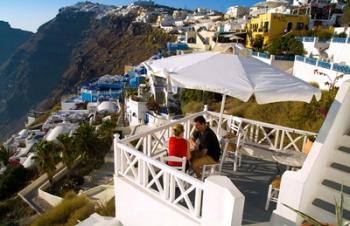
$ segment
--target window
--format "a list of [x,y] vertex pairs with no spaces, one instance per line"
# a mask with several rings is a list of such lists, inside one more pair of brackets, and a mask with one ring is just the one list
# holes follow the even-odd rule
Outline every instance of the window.
[[286,30],[286,32],[290,32],[292,29],[292,22],[288,22]]
[[264,32],[268,32],[269,28],[269,22],[264,22],[263,30]]
[[304,26],[304,23],[298,22],[296,26],[296,30],[303,30]]

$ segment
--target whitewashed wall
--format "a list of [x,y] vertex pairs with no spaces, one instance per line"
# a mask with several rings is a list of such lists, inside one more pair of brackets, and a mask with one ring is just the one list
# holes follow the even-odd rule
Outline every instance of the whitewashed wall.
[[126,109],[127,115],[130,125],[139,125],[143,120],[147,111],[146,102],[143,102],[135,101],[130,98],[129,98],[126,103]]
[[350,119],[349,115],[350,103],[350,81],[348,81],[343,83],[333,103],[325,121],[322,126],[309,154],[301,170],[297,171],[287,171],[283,174],[281,184],[278,203],[274,215],[287,219],[294,222],[300,221],[295,213],[283,206],[283,204],[287,204],[299,210],[311,215],[322,222],[335,223],[335,218],[327,216],[318,210],[312,207],[312,202],[317,196],[319,187],[323,178],[326,173],[341,139],[343,134],[350,128]]
[[[326,73],[331,79],[332,80],[334,80],[336,76],[337,76],[343,73],[340,73],[333,70],[323,68],[303,62],[297,61],[294,62],[293,71],[293,75],[307,82],[315,82],[319,84],[320,89],[327,90],[330,88],[325,84],[329,79],[325,76],[315,73],[315,71]],[[338,87],[346,80],[350,79],[350,75],[344,75],[344,76],[341,80],[340,78],[336,84],[337,88]]]
[[219,176],[210,177],[205,181],[204,188],[202,218],[201,220],[197,220],[181,212],[156,196],[133,184],[123,177],[115,176],[115,191],[116,213],[116,218],[120,220],[124,225],[131,226],[149,225],[156,226],[207,226],[240,226],[242,221],[243,211],[244,197],[241,192],[237,189],[227,177]]
[[332,59],[332,62],[339,63],[343,62],[344,63],[347,65],[350,65],[350,43],[343,43],[331,42],[329,47],[327,51],[328,55],[328,57]]

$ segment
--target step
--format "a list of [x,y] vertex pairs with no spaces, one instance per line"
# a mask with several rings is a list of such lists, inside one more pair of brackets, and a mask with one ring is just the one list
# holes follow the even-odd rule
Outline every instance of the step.
[[340,140],[340,144],[343,146],[345,146],[350,147],[350,131],[349,131],[343,135]]
[[[332,189],[336,190],[340,192],[341,188],[341,184],[331,180],[326,179],[322,181],[322,185],[323,185]],[[349,195],[350,195],[350,187],[343,185],[343,193]]]
[[333,153],[331,158],[333,159],[330,161],[337,163],[347,166],[350,166],[350,148],[344,147],[346,146],[341,146],[334,152]]
[[330,166],[335,169],[343,172],[348,173],[350,174],[350,168],[349,166],[334,162],[330,165]]
[[[333,204],[335,204],[335,202],[340,202],[341,195],[340,191],[335,190],[327,186],[319,186],[317,192],[314,197],[317,198],[321,199],[326,202]],[[350,210],[350,196],[344,193],[342,194],[344,194],[343,199],[344,197],[344,208]]]
[[[315,206],[326,211],[335,215],[335,205],[326,201],[317,198],[311,203]],[[343,212],[343,218],[347,220],[350,220],[350,211],[346,209],[344,209]]]
[[337,149],[347,154],[350,154],[350,147],[341,146]]
[[344,184],[342,185],[346,186],[350,187],[350,177],[348,173],[346,172],[341,171],[335,168],[330,167],[332,166],[327,166],[324,171],[324,176],[323,174],[322,179],[325,179],[330,180],[339,184]]

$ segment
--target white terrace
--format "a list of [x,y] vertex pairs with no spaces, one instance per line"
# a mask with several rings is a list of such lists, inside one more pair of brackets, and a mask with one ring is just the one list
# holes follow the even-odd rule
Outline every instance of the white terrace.
[[[115,179],[116,216],[125,226],[148,225],[195,225],[216,226],[242,225],[242,217],[249,209],[244,211],[245,197],[232,181],[226,176],[210,176],[203,182],[168,166],[159,161],[160,157],[166,154],[166,144],[169,137],[171,126],[176,123],[183,123],[185,130],[185,138],[188,138],[193,130],[192,121],[197,115],[204,115],[213,127],[218,125],[219,113],[203,111],[144,133],[126,138],[122,140],[115,138],[114,144],[115,158]],[[317,218],[321,217],[324,222],[334,223],[335,219],[332,208],[334,197],[341,184],[345,185],[345,206],[347,210],[350,205],[346,203],[349,199],[350,181],[348,174],[350,170],[348,166],[350,139],[346,132],[350,127],[349,109],[350,105],[350,82],[345,82],[340,89],[323,126],[301,170],[295,171],[287,171],[282,175],[281,188],[276,210],[272,214],[270,225],[293,225],[301,220],[295,214],[281,204],[284,203],[311,214]],[[254,150],[253,154],[259,154],[259,151],[272,152],[284,150],[302,151],[308,137],[316,134],[299,130],[232,116],[224,115],[223,131],[238,120],[243,122],[242,127],[246,134],[246,146]],[[345,218],[350,218],[350,212],[346,210],[344,214]],[[242,165],[246,160],[246,156],[242,160]]]
[[[183,221],[183,225],[207,225],[224,225],[239,225],[242,219],[242,215],[244,200],[243,196],[230,180],[224,177],[212,178],[203,182],[167,166],[159,161],[160,157],[166,155],[167,141],[170,135],[171,126],[176,123],[183,123],[185,130],[185,138],[189,138],[194,129],[192,122],[195,117],[203,114],[212,125],[218,125],[219,113],[204,111],[155,129],[146,133],[120,140],[116,140],[115,144],[116,180],[116,202],[118,218],[123,222],[129,222],[135,226],[141,218],[135,216],[150,216],[156,212],[156,216],[150,218],[155,221],[153,225],[161,225],[163,221],[156,217],[162,209],[162,215],[176,223]],[[266,152],[266,149],[273,150],[280,150],[291,149],[297,151],[301,151],[308,137],[316,134],[303,131],[236,117],[224,115],[224,124],[233,123],[237,120],[242,120],[244,129],[247,133],[247,142],[257,147],[261,146],[261,152]],[[141,196],[135,199],[137,193]],[[215,204],[219,208],[212,208]],[[120,219],[125,214],[125,219]],[[267,156],[265,153],[260,156]]]

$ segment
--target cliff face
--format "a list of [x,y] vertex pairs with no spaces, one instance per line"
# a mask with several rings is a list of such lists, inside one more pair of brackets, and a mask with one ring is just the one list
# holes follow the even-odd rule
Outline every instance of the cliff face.
[[0,65],[10,57],[18,47],[28,40],[32,35],[33,33],[26,31],[21,30],[19,29],[15,29],[11,28],[9,24],[7,23],[8,22],[0,21]]
[[147,59],[163,47],[171,38],[159,30],[154,30],[150,25],[132,22],[135,16],[133,11],[126,13],[120,13],[120,8],[113,9],[102,5],[89,3],[80,3],[74,6],[61,9],[59,14],[52,20],[40,27],[37,33],[33,35],[32,39],[21,46],[11,58],[0,67],[0,137],[6,136],[23,126],[24,117],[31,108],[43,110],[50,108],[53,104],[60,100],[61,95],[68,93],[75,92],[78,84],[91,78],[108,74],[122,73],[125,64],[137,64]]

